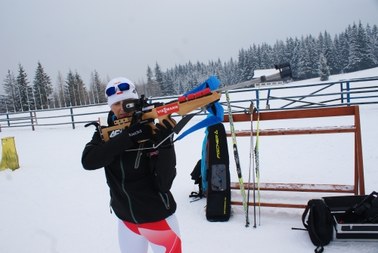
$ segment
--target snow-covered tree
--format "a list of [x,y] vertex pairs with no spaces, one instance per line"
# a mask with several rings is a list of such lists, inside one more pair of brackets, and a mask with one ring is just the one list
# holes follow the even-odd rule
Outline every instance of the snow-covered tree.
[[160,84],[156,81],[154,74],[151,68],[148,65],[146,75],[147,75],[146,92],[145,96],[157,96],[161,95],[160,89],[161,90]]
[[105,93],[106,84],[103,82],[102,82],[98,73],[95,69],[91,74],[89,97],[89,102],[95,104],[102,103],[106,102],[106,98]]
[[81,77],[76,70],[75,75],[75,88],[76,86],[78,96],[77,97],[77,105],[85,105],[89,104],[89,97],[84,83]]
[[158,84],[161,90],[161,94],[158,95],[166,95],[167,91],[167,87],[164,86],[163,72],[162,71],[158,63],[156,63],[155,66],[154,70],[155,76],[155,80]]
[[376,25],[374,25],[369,35],[371,46],[375,61],[374,59],[374,61],[377,66],[378,64],[378,26]]
[[20,63],[19,65],[19,69],[17,79],[17,86],[19,97],[18,96],[19,104],[17,100],[17,104],[16,102],[18,112],[19,111],[29,111],[31,108],[32,101],[31,100],[33,96],[32,95],[32,89],[28,86],[29,82],[27,78],[27,75],[24,69]]
[[312,63],[311,57],[311,53],[309,49],[309,44],[307,43],[306,42],[304,38],[302,38],[299,48],[298,54],[298,58],[297,77],[300,79],[304,79],[311,78],[314,66]]
[[55,99],[55,103],[56,107],[67,107],[66,92],[66,88],[64,79],[61,73],[62,72],[58,72],[57,81],[54,94]]
[[76,106],[77,104],[77,96],[78,98],[77,90],[74,73],[70,70],[67,75],[66,82],[66,87],[67,91],[66,98],[65,97],[67,106]]
[[358,50],[359,48],[360,61],[360,65],[358,69],[364,69],[371,68],[375,66],[375,58],[371,42],[364,27],[363,26],[360,21],[358,28],[357,35],[357,44],[359,45]]
[[9,69],[3,83],[4,90],[6,95],[4,97],[3,104],[4,102],[5,111],[7,112],[11,110],[14,112],[18,111],[17,110],[17,101],[19,101],[18,96],[19,98],[19,91],[17,87],[17,83],[14,75]]
[[327,60],[323,53],[320,54],[319,65],[319,70],[318,68],[320,79],[321,81],[325,81],[328,80],[330,73],[330,69],[327,63]]
[[36,108],[37,109],[45,109],[49,107],[49,100],[52,93],[52,87],[50,78],[45,72],[40,62],[38,62],[38,64],[35,75],[33,85],[33,90]]
[[360,22],[358,28],[355,23],[353,26],[348,28],[349,46],[349,51],[348,64],[345,68],[346,72],[350,72],[373,67],[375,65],[374,60],[374,56],[369,44],[369,41],[367,37],[366,32],[361,23]]
[[254,71],[252,59],[252,54],[253,56],[252,50],[248,50],[252,53],[248,53],[248,51],[242,49],[242,50],[239,51],[238,66],[239,64],[239,72],[241,77],[241,81],[247,81],[252,79],[254,75]]

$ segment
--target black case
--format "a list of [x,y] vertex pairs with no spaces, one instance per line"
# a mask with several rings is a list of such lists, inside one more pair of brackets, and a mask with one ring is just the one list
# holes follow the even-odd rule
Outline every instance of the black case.
[[336,237],[338,239],[378,239],[378,224],[376,220],[368,219],[366,217],[366,212],[362,212],[360,208],[371,208],[370,211],[372,211],[378,215],[375,207],[371,207],[371,203],[367,203],[367,201],[375,200],[376,202],[377,193],[373,192],[372,194],[368,195],[347,196],[327,197],[322,197],[329,208],[333,216],[335,221]]
[[207,177],[208,185],[207,194],[206,217],[208,221],[226,221],[230,219],[231,205],[230,173],[229,170],[229,156],[228,151],[227,138],[224,126],[222,123],[218,123],[218,124],[208,127],[207,150],[206,164],[207,170]]

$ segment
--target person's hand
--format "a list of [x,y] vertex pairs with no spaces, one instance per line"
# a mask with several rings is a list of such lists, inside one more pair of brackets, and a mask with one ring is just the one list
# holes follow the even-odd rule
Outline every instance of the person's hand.
[[143,142],[143,141],[152,139],[153,134],[152,133],[152,127],[146,122],[137,122],[129,127],[128,130],[128,134],[131,139],[134,143],[138,143]]
[[[163,144],[162,142],[162,145],[168,145],[172,144],[173,134],[173,129],[175,122],[172,118],[172,123],[171,123],[167,120],[163,120],[162,123],[157,123],[156,126],[154,139],[157,144],[159,144],[164,140],[165,140]],[[169,137],[169,138],[166,137],[170,136]]]

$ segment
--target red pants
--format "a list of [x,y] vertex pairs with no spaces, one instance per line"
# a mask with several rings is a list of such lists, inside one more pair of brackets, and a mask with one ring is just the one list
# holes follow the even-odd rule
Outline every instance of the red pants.
[[119,240],[120,248],[122,253],[147,253],[148,249],[148,242],[155,253],[181,253],[181,240],[179,236],[178,225],[176,217],[173,215],[162,221],[140,224],[136,224],[124,221],[120,221],[119,228]]

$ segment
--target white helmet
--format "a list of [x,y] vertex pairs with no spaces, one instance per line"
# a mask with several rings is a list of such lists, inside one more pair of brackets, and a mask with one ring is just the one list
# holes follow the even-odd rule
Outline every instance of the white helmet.
[[105,94],[107,97],[108,101],[108,105],[110,106],[115,103],[121,101],[128,99],[138,99],[139,97],[134,84],[128,79],[123,77],[118,77],[109,81],[105,90]]

